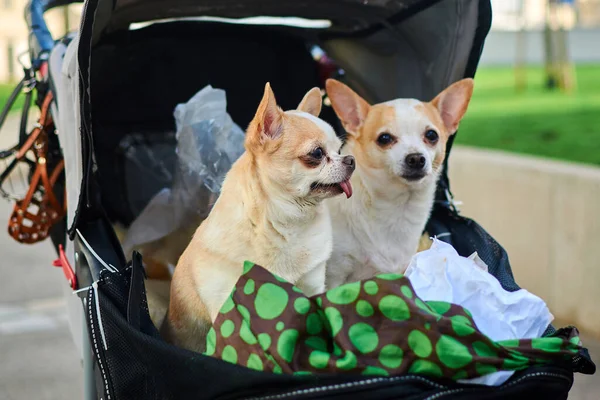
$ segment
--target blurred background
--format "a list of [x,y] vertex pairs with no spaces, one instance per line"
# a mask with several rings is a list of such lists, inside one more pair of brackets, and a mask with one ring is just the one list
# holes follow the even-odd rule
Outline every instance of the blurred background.
[[[600,253],[600,136],[600,0],[492,0],[493,21],[476,77],[476,89],[466,117],[462,123],[450,163],[451,184],[456,198],[462,202],[461,211],[481,224],[509,251],[517,283],[546,300],[559,325],[576,324],[582,331],[585,345],[597,362],[600,354]],[[60,269],[52,268],[49,261],[56,257],[49,242],[27,247],[16,243],[6,234],[0,234],[0,343],[0,399],[60,399],[80,397],[82,384],[80,366],[69,332],[61,293],[66,285]],[[27,49],[27,32],[22,13],[27,0],[0,0],[0,107],[4,103],[23,71],[16,57]],[[81,6],[71,6],[49,11],[47,20],[55,38],[78,27]],[[570,399],[600,399],[600,378],[578,375]],[[3,131],[17,131],[18,120],[12,115]],[[0,217],[9,215],[12,205],[0,200]],[[4,146],[4,135],[0,135],[0,145]]]

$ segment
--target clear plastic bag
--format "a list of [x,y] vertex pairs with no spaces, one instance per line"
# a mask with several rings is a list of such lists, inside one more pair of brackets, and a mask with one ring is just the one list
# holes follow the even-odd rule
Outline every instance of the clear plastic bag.
[[[226,96],[225,91],[207,86],[192,97],[187,103],[177,105],[174,112],[176,124],[176,144],[177,165],[171,186],[163,189],[154,196],[130,226],[123,242],[123,248],[127,257],[135,249],[147,244],[158,241],[178,232],[193,232],[202,220],[207,216],[219,193],[225,176],[235,161],[243,154],[244,131],[234,123],[226,110]],[[186,239],[191,234],[178,235],[178,242]],[[171,263],[175,263],[179,254],[170,255]],[[180,249],[186,248],[187,243],[180,243]],[[182,250],[174,250],[178,254]]]

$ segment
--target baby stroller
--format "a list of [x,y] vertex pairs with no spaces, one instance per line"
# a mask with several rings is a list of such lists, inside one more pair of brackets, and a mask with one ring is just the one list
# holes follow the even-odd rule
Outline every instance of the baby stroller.
[[[18,144],[10,154],[33,170],[43,156],[50,176],[20,209],[26,218],[38,221],[36,211],[27,211],[29,202],[52,214],[52,221],[35,227],[53,240],[70,287],[65,286],[73,335],[83,358],[86,399],[214,399],[252,398],[271,399],[304,398],[376,399],[399,398],[424,399],[453,398],[475,399],[510,398],[567,399],[574,372],[594,373],[595,367],[584,348],[569,362],[533,367],[518,372],[506,383],[497,387],[478,386],[414,375],[378,378],[346,375],[286,375],[260,372],[171,346],[163,341],[149,318],[140,255],[124,255],[112,223],[128,225],[165,182],[144,177],[127,163],[122,138],[144,136],[144,143],[168,153],[174,149],[173,109],[207,84],[224,89],[228,95],[228,112],[238,125],[247,127],[266,81],[271,81],[283,109],[293,108],[310,87],[323,87],[325,78],[337,76],[373,103],[399,97],[430,98],[454,81],[474,76],[491,20],[490,0],[406,0],[400,1],[314,0],[301,2],[285,1],[196,1],[88,0],[85,4],[79,32],[54,41],[42,17],[45,11],[70,1],[32,0],[25,13],[31,32],[31,65],[23,84],[36,92],[43,115],[37,128],[48,136],[45,153],[35,153],[35,161],[25,160],[19,152],[32,136],[22,128]],[[507,291],[518,291],[505,250],[475,222],[459,215],[451,194],[446,165],[438,186],[435,206],[426,231],[451,244],[465,257],[476,251]],[[247,18],[265,15],[279,17],[295,16],[311,20],[310,26],[292,26],[288,24],[255,25]],[[316,60],[309,49],[317,44],[335,64]],[[24,242],[41,239],[22,227],[12,235]],[[332,110],[326,108],[321,116],[342,132]],[[142,27],[131,24],[154,20],[161,22]],[[140,142],[131,139],[128,146],[138,146]]]

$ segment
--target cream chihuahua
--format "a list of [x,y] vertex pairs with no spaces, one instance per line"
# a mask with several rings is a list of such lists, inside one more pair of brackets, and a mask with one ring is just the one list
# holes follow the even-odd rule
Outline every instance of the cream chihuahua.
[[333,227],[334,246],[327,270],[327,288],[333,288],[347,282],[367,279],[378,273],[403,273],[416,250],[433,205],[435,189],[445,156],[446,142],[456,131],[460,121],[465,113],[473,91],[473,79],[465,79],[453,84],[428,103],[412,99],[399,99],[371,106],[350,88],[340,82],[330,79],[326,85],[327,94],[335,111],[348,134],[343,153],[355,155],[357,166],[351,181],[355,192],[351,200],[343,202],[334,199],[328,200]]
[[330,217],[323,200],[344,193],[350,198],[352,191],[350,179],[355,167],[354,157],[340,155],[341,142],[329,125],[317,117],[321,109],[322,99],[319,89],[315,88],[308,92],[296,110],[284,112],[278,107],[272,91],[268,83],[256,114],[247,131],[245,142],[246,151],[234,164],[224,180],[221,193],[210,214],[197,230],[192,240],[179,260],[173,276],[168,314],[162,329],[163,336],[176,345],[200,352],[205,349],[205,340],[208,330],[241,274],[244,260],[255,262],[277,275],[298,286],[309,296],[325,291],[325,264],[331,254],[332,236]]

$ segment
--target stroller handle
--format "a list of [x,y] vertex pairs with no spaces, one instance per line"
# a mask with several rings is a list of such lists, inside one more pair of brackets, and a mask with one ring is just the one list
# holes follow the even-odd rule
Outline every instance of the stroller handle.
[[28,28],[30,37],[29,40],[30,55],[33,68],[37,70],[42,62],[46,60],[50,51],[54,46],[54,41],[44,18],[44,13],[53,8],[83,1],[84,0],[31,0],[25,8],[25,18]]

